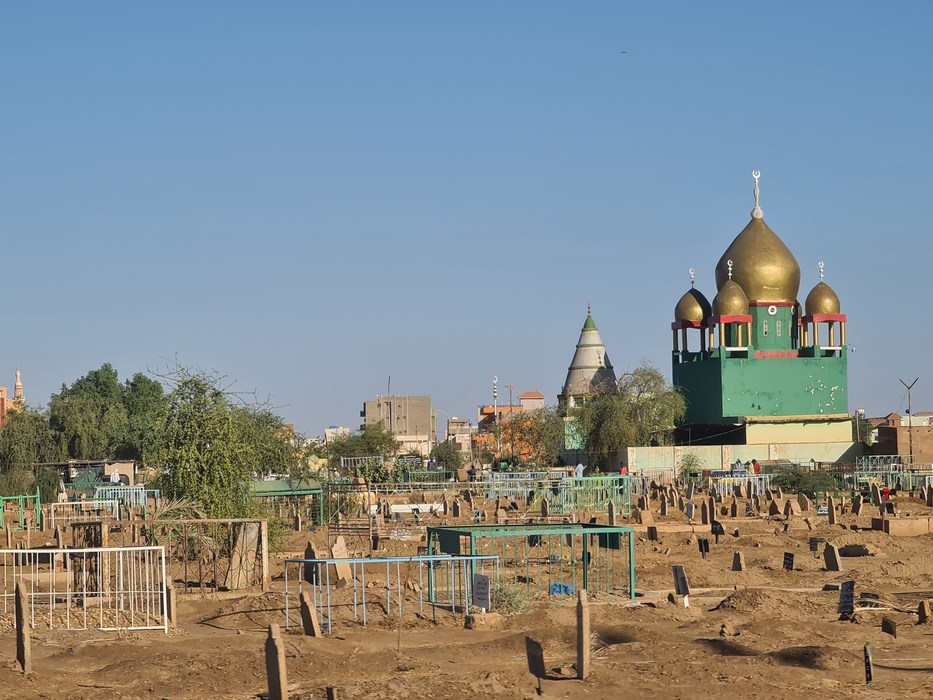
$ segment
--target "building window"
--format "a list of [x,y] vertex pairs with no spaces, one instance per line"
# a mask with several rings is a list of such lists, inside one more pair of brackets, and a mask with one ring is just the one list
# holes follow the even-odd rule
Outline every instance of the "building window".
[[776,320],[776,335],[781,337],[782,333],[782,324],[781,320]]
[[762,335],[766,337],[767,335],[768,337],[768,323],[765,319],[762,323]]

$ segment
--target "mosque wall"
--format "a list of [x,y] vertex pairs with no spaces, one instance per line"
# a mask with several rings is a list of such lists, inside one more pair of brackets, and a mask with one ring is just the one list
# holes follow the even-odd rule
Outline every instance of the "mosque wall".
[[833,443],[777,443],[753,445],[727,445],[636,447],[627,449],[625,462],[634,474],[640,469],[648,469],[678,467],[683,454],[695,454],[702,464],[701,469],[725,469],[738,458],[744,463],[756,459],[760,461],[786,460],[806,465],[812,460],[819,462],[854,462],[863,452],[863,444],[849,441]]

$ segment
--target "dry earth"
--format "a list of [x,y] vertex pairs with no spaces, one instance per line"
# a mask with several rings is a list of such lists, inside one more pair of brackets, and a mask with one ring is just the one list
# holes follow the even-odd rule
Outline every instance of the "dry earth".
[[[813,515],[814,531],[801,522],[784,533],[782,518],[724,521],[727,533],[703,561],[694,536],[678,512],[666,519],[655,518],[661,530],[659,542],[647,542],[642,526],[636,552],[638,598],[634,601],[594,601],[590,604],[595,647],[590,679],[575,681],[575,606],[569,599],[523,615],[493,619],[472,630],[464,629],[462,616],[439,612],[436,623],[410,613],[401,626],[373,605],[369,627],[354,624],[350,613],[330,638],[302,637],[294,626],[284,635],[291,699],[324,698],[326,686],[338,687],[341,698],[535,698],[536,680],[526,671],[525,636],[542,642],[550,678],[544,682],[544,698],[799,698],[926,698],[933,695],[933,625],[919,624],[915,611],[920,600],[933,596],[933,562],[929,555],[933,537],[895,538],[865,529],[869,521],[846,515],[834,527]],[[263,645],[269,623],[284,624],[284,596],[275,592],[260,597],[179,595],[179,626],[169,634],[33,631],[33,673],[25,677],[15,667],[15,636],[8,620],[0,634],[0,698],[255,698],[266,691]],[[846,580],[856,580],[856,593],[877,593],[885,610],[859,611],[852,622],[838,620],[838,592],[821,589]],[[808,549],[808,537],[821,536],[837,545],[866,545],[869,555],[843,558],[843,571],[830,573]],[[667,601],[673,564],[685,565],[692,589],[690,608]],[[868,642],[874,650],[875,682],[866,689],[862,646]],[[882,614],[897,620],[897,639],[880,631]],[[743,551],[747,571],[731,572],[732,556]],[[900,500],[900,511],[926,512],[918,501]],[[783,552],[795,553],[795,570],[782,571]],[[294,534],[289,548],[299,549],[308,535]]]

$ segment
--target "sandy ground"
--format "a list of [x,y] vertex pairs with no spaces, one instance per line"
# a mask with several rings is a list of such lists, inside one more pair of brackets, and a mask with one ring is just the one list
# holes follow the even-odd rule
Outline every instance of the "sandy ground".
[[[813,531],[800,521],[785,533],[782,518],[724,521],[727,534],[704,561],[680,512],[659,521],[661,541],[649,542],[641,531],[636,550],[636,601],[591,602],[594,651],[591,676],[585,681],[575,680],[575,602],[568,600],[521,615],[491,619],[475,629],[464,629],[463,616],[439,611],[436,623],[411,614],[400,624],[374,610],[369,628],[352,622],[350,614],[330,638],[304,638],[294,626],[284,635],[291,699],[324,698],[326,686],[337,687],[341,698],[535,698],[536,681],[526,670],[525,636],[541,641],[550,678],[544,681],[544,698],[642,698],[925,698],[933,695],[933,624],[918,624],[918,602],[933,595],[932,537],[895,538],[865,529],[870,519],[843,515],[834,527],[812,514]],[[284,597],[279,591],[261,596],[179,595],[179,626],[167,635],[159,632],[33,632],[33,673],[24,677],[15,664],[15,638],[9,623],[0,632],[0,698],[254,698],[267,691],[263,648],[269,623],[284,624]],[[886,611],[858,611],[854,621],[839,621],[838,592],[821,589],[846,580],[856,580],[856,593],[877,593]],[[866,545],[869,555],[843,558],[843,572],[828,572],[808,548],[808,537],[820,536],[837,545]],[[689,608],[668,601],[674,564],[685,565],[692,589]],[[863,644],[873,646],[875,678],[872,689],[865,686]],[[883,613],[897,622],[897,639],[880,631]],[[735,551],[744,552],[746,572],[730,571]],[[918,501],[900,500],[899,511],[926,512]],[[795,553],[795,570],[782,571],[783,552]],[[295,533],[288,548],[299,549],[307,535]],[[683,528],[665,532],[664,525]]]

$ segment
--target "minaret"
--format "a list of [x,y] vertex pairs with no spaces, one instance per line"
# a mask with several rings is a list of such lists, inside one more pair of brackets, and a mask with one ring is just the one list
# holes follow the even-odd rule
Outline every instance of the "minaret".
[[561,405],[572,405],[578,399],[592,396],[600,386],[616,384],[616,377],[597,328],[591,314],[591,304],[587,304],[587,316],[578,341],[574,355],[558,400]]
[[16,379],[15,379],[13,399],[20,402],[24,401],[23,386],[21,379],[21,373],[19,369],[17,369],[15,375]]

